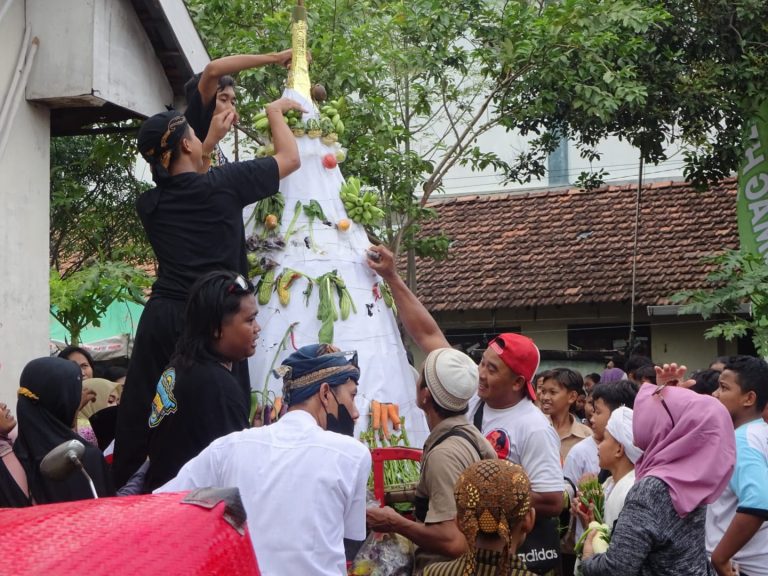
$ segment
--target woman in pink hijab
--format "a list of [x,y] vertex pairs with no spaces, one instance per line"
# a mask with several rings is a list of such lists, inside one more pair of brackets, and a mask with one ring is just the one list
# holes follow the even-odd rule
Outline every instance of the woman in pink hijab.
[[636,463],[636,481],[626,498],[625,505],[617,520],[607,553],[594,555],[590,540],[585,544],[582,568],[584,576],[605,576],[619,574],[623,576],[714,576],[715,572],[707,558],[704,540],[706,505],[716,500],[727,485],[735,466],[735,442],[730,417],[726,409],[713,397],[701,395],[676,385],[682,378],[686,368],[673,365],[656,368],[658,385],[646,384],[641,387],[634,404],[633,432],[635,445],[645,452]]

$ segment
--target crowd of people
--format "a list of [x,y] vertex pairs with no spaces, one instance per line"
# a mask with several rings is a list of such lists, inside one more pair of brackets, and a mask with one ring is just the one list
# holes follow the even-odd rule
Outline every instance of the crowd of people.
[[[40,461],[60,443],[76,439],[86,447],[82,460],[99,496],[171,492],[211,486],[238,487],[247,513],[249,531],[262,573],[269,575],[342,575],[369,531],[400,534],[415,545],[414,575],[571,575],[768,576],[768,423],[763,419],[768,401],[768,363],[746,356],[718,358],[710,368],[687,380],[685,366],[657,366],[641,355],[587,376],[567,367],[539,371],[541,354],[531,338],[508,332],[491,339],[479,363],[452,347],[434,319],[400,277],[392,253],[383,246],[369,247],[368,265],[388,283],[404,329],[425,357],[413,386],[430,431],[424,446],[412,517],[372,501],[367,490],[372,454],[354,435],[358,381],[365,372],[356,355],[322,343],[301,347],[276,369],[283,379],[284,414],[272,425],[255,427],[249,417],[250,389],[246,360],[254,354],[260,328],[254,287],[247,277],[242,207],[278,192],[280,180],[300,167],[298,149],[283,114],[302,107],[283,98],[266,106],[276,155],[232,164],[214,151],[237,118],[231,74],[249,67],[290,62],[288,51],[264,56],[234,56],[215,61],[189,83],[187,112],[166,111],[147,119],[138,135],[139,150],[151,167],[156,186],[138,199],[137,210],[159,263],[157,279],[139,324],[130,367],[94,378],[95,362],[84,348],[69,347],[56,357],[33,359],[21,373],[15,417],[0,403],[0,507],[18,507],[91,498],[90,488],[79,475],[53,481],[40,472]],[[591,523],[599,519],[611,535],[607,550],[600,549]],[[601,486],[605,505],[583,498],[587,482]]]

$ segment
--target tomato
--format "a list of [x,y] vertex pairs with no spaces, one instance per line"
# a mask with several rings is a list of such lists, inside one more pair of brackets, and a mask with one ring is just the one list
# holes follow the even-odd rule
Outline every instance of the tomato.
[[327,169],[331,169],[336,168],[338,163],[335,154],[330,154],[330,153],[323,156],[322,161],[323,166]]

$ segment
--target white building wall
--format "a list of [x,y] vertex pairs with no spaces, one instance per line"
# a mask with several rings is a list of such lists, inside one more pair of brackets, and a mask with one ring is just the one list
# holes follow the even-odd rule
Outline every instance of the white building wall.
[[[581,172],[597,172],[602,168],[608,173],[605,177],[605,182],[609,184],[637,181],[639,166],[639,152],[625,141],[612,137],[603,141],[597,148],[601,156],[599,161],[590,162],[580,157],[579,152],[573,143],[569,143],[567,177],[571,184],[576,180]],[[455,165],[444,178],[445,193],[478,194],[517,190],[546,189],[550,187],[548,175],[525,184],[511,183],[504,184],[502,175],[490,168],[482,172],[473,172],[470,166],[461,166]],[[479,138],[478,144],[484,152],[494,152],[507,162],[512,162],[516,156],[527,150],[527,139],[514,132],[507,132],[500,127],[490,131]],[[683,180],[683,156],[678,146],[670,146],[667,151],[669,159],[657,166],[647,164],[644,169],[644,180],[658,179]]]
[[702,321],[699,317],[684,316],[671,318],[651,325],[651,338],[652,356],[657,364],[674,362],[685,364],[692,371],[708,368],[715,358],[721,355],[735,355],[737,350],[735,341],[725,343],[724,348],[718,351],[718,341],[714,339],[706,339],[703,334],[715,323]]
[[[0,159],[0,289],[0,401],[15,407],[19,376],[23,367],[31,358],[48,355],[49,307],[48,269],[49,209],[49,111],[45,108],[22,100],[19,109],[9,127],[11,139]],[[25,31],[25,0],[15,0],[0,23],[0,98],[6,98]]]

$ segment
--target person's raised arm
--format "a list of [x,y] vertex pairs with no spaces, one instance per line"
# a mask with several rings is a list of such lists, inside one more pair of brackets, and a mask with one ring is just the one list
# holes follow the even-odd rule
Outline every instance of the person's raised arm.
[[398,274],[392,252],[383,246],[371,246],[368,251],[379,255],[379,259],[375,260],[368,256],[368,266],[380,275],[388,283],[398,310],[398,316],[406,331],[420,349],[426,354],[438,348],[451,347],[432,316]]
[[292,51],[288,49],[280,52],[261,55],[235,55],[223,57],[210,62],[205,66],[198,83],[198,89],[203,103],[207,104],[216,96],[219,80],[222,76],[232,75],[244,70],[272,64],[286,66],[291,62]]
[[295,171],[300,167],[301,163],[295,138],[284,117],[284,113],[292,109],[302,112],[307,112],[296,102],[286,98],[281,98],[267,105],[266,110],[272,135],[272,141],[275,149],[274,158],[278,165],[279,175],[281,179]]

